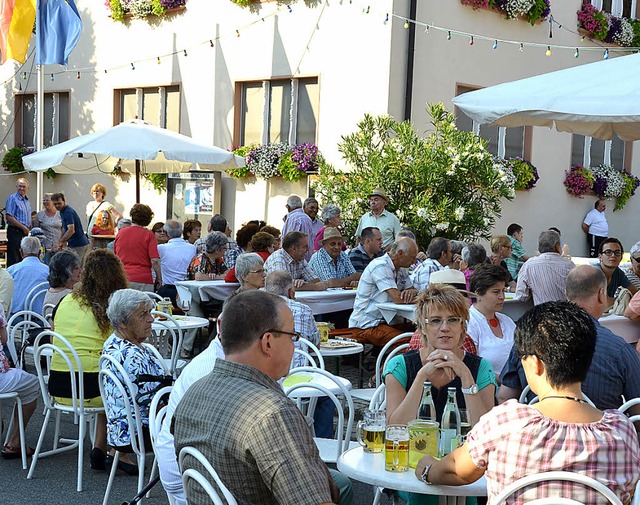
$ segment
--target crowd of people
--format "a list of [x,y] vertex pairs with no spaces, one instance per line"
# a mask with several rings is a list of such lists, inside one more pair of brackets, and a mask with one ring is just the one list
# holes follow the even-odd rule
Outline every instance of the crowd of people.
[[[226,301],[202,302],[203,314],[217,317],[218,326],[208,347],[197,356],[193,335],[185,337],[180,356],[191,359],[174,387],[157,448],[163,486],[179,505],[187,502],[174,456],[185,445],[194,445],[209,459],[233,494],[250,503],[296,502],[300,493],[315,503],[352,503],[349,480],[322,464],[304,417],[285,397],[278,383],[293,366],[304,364],[304,340],[319,344],[319,332],[310,307],[296,300],[296,292],[344,288],[355,289],[354,310],[329,315],[332,322],[349,330],[351,338],[379,349],[406,329],[406,322],[385,320],[379,303],[416,304],[416,329],[407,352],[391,359],[383,371],[387,422],[405,424],[415,417],[425,382],[430,382],[439,422],[447,399],[447,388],[455,386],[458,406],[468,410],[473,428],[467,443],[439,462],[425,456],[415,474],[428,483],[467,484],[486,474],[490,496],[525,474],[558,469],[549,453],[562,454],[563,467],[601,479],[627,502],[640,476],[640,451],[632,424],[617,410],[625,399],[640,397],[640,357],[633,348],[597,321],[628,290],[622,313],[632,321],[640,318],[640,241],[631,248],[629,271],[620,269],[624,248],[620,240],[608,236],[604,204],[599,200],[582,225],[596,257],[591,265],[574,265],[557,227],[540,231],[537,251],[529,255],[523,246],[524,228],[514,223],[490,240],[490,248],[436,236],[421,252],[415,234],[386,209],[390,197],[379,188],[368,194],[370,209],[358,222],[355,240],[342,234],[340,208],[331,203],[321,209],[316,199],[289,196],[282,230],[258,220],[243,224],[233,237],[227,218],[217,213],[204,225],[199,220],[153,222],[153,211],[145,204],[133,204],[126,218],[107,200],[103,185],[94,184],[84,221],[60,193],[46,194],[32,221],[27,181],[20,178],[7,204],[9,254],[7,271],[0,271],[0,340],[6,340],[7,319],[25,307],[32,288],[47,283],[44,301],[29,308],[51,316],[53,328],[72,343],[84,368],[84,396],[88,406],[102,405],[98,374],[101,355],[114,357],[135,385],[143,426],[149,427],[148,403],[165,369],[142,344],[151,332],[152,292],[170,299],[176,311],[189,309],[179,298],[176,283],[187,280],[217,280],[240,285]],[[104,384],[114,402],[99,419],[90,457],[92,469],[105,470],[113,460],[113,451],[131,452],[131,428],[123,425],[124,400],[108,380]],[[36,405],[33,377],[14,370],[0,349],[0,389],[20,383],[27,422]],[[48,391],[61,403],[69,402],[72,387],[66,362],[52,359]],[[332,437],[334,406],[320,400],[314,417],[315,434]],[[508,293],[534,308],[516,323],[502,312]],[[19,457],[21,451],[14,432],[2,452],[5,458]],[[515,401],[527,386],[540,402],[532,407]],[[136,466],[125,455],[118,464],[124,472],[136,473]],[[207,503],[196,488],[186,490],[191,503]],[[158,382],[137,383],[140,373],[158,377]],[[419,496],[402,495],[410,503],[429,503]],[[602,458],[613,453],[622,470]],[[603,442],[594,448],[595,431]],[[640,405],[629,411],[640,415]],[[236,422],[226,422],[231,411]]]

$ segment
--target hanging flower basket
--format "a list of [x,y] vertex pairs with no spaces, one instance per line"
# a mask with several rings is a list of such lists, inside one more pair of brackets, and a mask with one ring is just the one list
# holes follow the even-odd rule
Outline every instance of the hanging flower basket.
[[568,192],[574,196],[581,198],[586,194],[591,193],[594,181],[594,177],[590,170],[580,165],[573,165],[569,171],[564,173],[566,174],[564,184]]
[[619,171],[609,165],[602,164],[589,169],[578,165],[572,166],[570,171],[566,173],[564,184],[569,193],[577,197],[581,198],[586,194],[592,192],[600,198],[607,199],[616,198],[615,211],[622,209],[633,195],[640,184],[640,179],[626,171]]
[[114,21],[123,22],[128,18],[143,19],[150,16],[156,16],[161,17],[184,10],[186,5],[186,0],[106,0],[105,5],[111,12],[111,16]]
[[529,190],[534,188],[539,178],[538,172],[535,166],[530,162],[518,157],[513,158],[509,158],[505,161],[511,166],[515,179],[515,190]]
[[581,32],[594,39],[625,47],[637,47],[640,43],[640,22],[627,18],[614,16],[598,9],[592,5],[589,1],[585,0],[581,8],[577,13],[578,22],[578,26]]
[[494,10],[502,14],[508,19],[524,19],[532,25],[544,21],[551,14],[550,0],[461,0],[462,5],[467,5],[475,9],[489,9]]

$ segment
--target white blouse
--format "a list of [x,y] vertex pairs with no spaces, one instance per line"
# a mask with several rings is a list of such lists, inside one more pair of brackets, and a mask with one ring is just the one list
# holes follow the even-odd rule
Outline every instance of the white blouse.
[[495,314],[500,326],[502,332],[503,338],[496,337],[493,333],[486,317],[473,306],[470,307],[470,319],[468,325],[467,332],[477,346],[479,356],[490,361],[496,374],[500,374],[506,362],[514,342],[514,338],[515,324],[511,318],[501,313]]

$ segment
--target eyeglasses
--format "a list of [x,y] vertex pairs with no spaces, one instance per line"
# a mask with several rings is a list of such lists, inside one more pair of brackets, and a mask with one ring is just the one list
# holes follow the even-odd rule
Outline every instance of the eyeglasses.
[[261,338],[267,333],[279,333],[287,335],[289,335],[291,339],[293,342],[297,342],[302,336],[300,332],[290,332],[274,329],[268,329],[270,330],[266,330],[260,338]]
[[264,268],[262,268],[258,270],[250,270],[249,273],[263,273],[265,272]]
[[608,249],[601,252],[608,257],[614,256],[615,257],[622,257],[623,252],[620,250],[612,250]]
[[430,327],[434,328],[438,328],[442,327],[445,322],[446,322],[448,326],[452,326],[460,324],[464,320],[460,317],[451,317],[447,318],[429,318],[425,319],[425,323]]

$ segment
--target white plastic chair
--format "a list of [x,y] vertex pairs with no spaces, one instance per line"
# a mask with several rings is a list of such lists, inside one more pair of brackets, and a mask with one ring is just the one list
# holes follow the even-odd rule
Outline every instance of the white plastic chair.
[[[88,431],[93,440],[96,423],[96,414],[104,412],[104,407],[85,407],[84,402],[84,391],[83,368],[77,353],[68,340],[54,331],[46,330],[39,334],[35,341],[35,366],[46,413],[36,448],[28,474],[26,479],[32,479],[38,459],[78,448],[77,491],[82,491],[82,481],[84,442]],[[45,376],[42,369],[41,358],[46,355],[53,355],[58,353],[65,362],[69,371],[72,392],[71,405],[63,405],[58,403],[49,393]],[[74,424],[79,424],[79,435],[77,440],[59,438],[59,429],[60,417],[61,413],[74,414]],[[48,423],[53,412],[55,412],[56,416],[53,450],[41,452],[42,446]],[[40,344],[41,340],[48,337],[53,337],[52,344]],[[70,444],[64,447],[58,447],[58,443]],[[92,426],[87,431],[87,425]]]
[[[180,351],[182,347],[183,337],[183,332],[178,322],[174,317],[163,312],[155,311],[151,311],[151,315],[163,317],[164,319],[156,319],[153,324],[161,326],[163,330],[154,330],[152,335],[147,342],[157,348],[162,356],[169,355],[169,357],[162,357],[166,365],[167,363],[171,375],[176,378],[178,369],[183,367],[187,363],[179,359]],[[168,349],[169,343],[170,339],[171,350]]]
[[296,347],[294,351],[298,351],[298,354],[302,354],[307,359],[307,363],[311,363],[318,368],[325,369],[325,364],[324,359],[319,350],[317,346],[308,340],[301,336],[298,341],[300,344],[306,346],[307,350],[300,348],[300,349]]
[[[287,394],[297,405],[302,412],[302,404],[303,398],[298,394],[293,395],[294,392],[300,389],[315,389],[331,399],[336,407],[338,415],[338,422],[335,439],[328,439],[313,437],[319,449],[321,459],[327,463],[335,463],[340,455],[346,450],[359,445],[355,442],[350,442],[350,437],[352,432],[354,415],[354,407],[350,392],[342,382],[335,376],[329,372],[321,369],[310,367],[301,367],[291,370],[290,374],[301,372],[311,372],[322,375],[330,379],[338,387],[339,393],[334,393],[324,386],[313,382],[308,382],[296,384],[288,389]],[[347,406],[347,421],[345,426],[345,415],[343,406],[336,394],[342,395]],[[310,411],[308,415],[312,416],[314,412]]]
[[35,304],[41,297],[43,301],[46,293],[50,286],[48,282],[42,282],[32,288],[27,295],[23,307],[24,310],[34,311]]
[[[640,398],[634,398],[627,401],[617,409],[624,413],[625,412],[630,408],[635,405],[640,404]],[[634,415],[629,417],[629,419],[633,422],[635,422],[640,421],[640,414],[636,415]]]
[[[21,359],[23,353],[18,354],[18,349],[17,342],[20,342],[20,348],[22,348],[28,334],[28,330],[37,328],[50,329],[51,327],[46,318],[39,314],[33,311],[24,310],[13,314],[7,324],[7,336],[8,334],[7,345],[11,358],[17,368],[23,368],[23,363]],[[23,351],[32,355],[34,352],[33,346],[26,346]]]
[[[140,492],[144,486],[145,461],[147,448],[145,446],[140,410],[135,398],[134,389],[128,374],[117,359],[112,356],[104,354],[100,357],[99,386],[108,419],[116,416],[110,412],[109,396],[105,393],[103,381],[107,378],[112,381],[123,399],[128,427],[131,435],[130,444],[133,452],[136,456],[138,467],[138,487],[136,491]],[[121,452],[116,449],[102,505],[107,505],[118,465]],[[111,370],[104,367],[107,362],[116,370],[120,378]],[[131,402],[135,408],[131,411]]]
[[[149,428],[150,436],[153,447],[154,454],[156,453],[155,444],[167,412],[168,406],[164,405],[162,408],[158,408],[163,397],[171,393],[173,386],[165,386],[155,393],[150,405],[149,412]],[[157,457],[154,456],[154,459],[149,481],[153,480],[158,470],[158,466]],[[145,496],[149,497],[150,492]]]
[[370,401],[369,406],[369,410],[381,410],[386,408],[386,384],[381,384],[375,391]]
[[[502,505],[506,503],[508,498],[512,496],[515,492],[525,487],[539,482],[560,481],[576,482],[593,489],[598,492],[612,504],[617,505],[622,505],[622,503],[614,492],[602,483],[592,478],[578,473],[563,471],[551,471],[537,474],[528,475],[520,479],[506,487],[496,496],[492,502],[495,505]],[[565,501],[559,501],[563,499],[559,497],[551,497],[533,500],[526,503],[539,505],[546,504],[558,504],[567,503],[585,505],[580,502],[565,496]]]
[[[237,501],[222,481],[213,467],[203,454],[195,448],[187,446],[182,448],[179,454],[179,466],[182,472],[183,484],[186,493],[189,479],[194,479],[205,491],[212,501],[214,505],[225,505],[217,492],[209,480],[195,468],[184,469],[184,463],[187,456],[193,457],[209,474],[210,478],[214,480],[228,505],[237,505]],[[189,497],[187,496],[187,502]]]
[[[532,401],[527,402],[527,397],[531,390],[528,384],[523,390],[519,398],[519,403],[522,403],[531,405],[535,404],[539,402],[539,398],[540,397],[536,396],[530,400]],[[597,408],[589,398],[586,394],[582,393],[583,397],[591,407]]]
[[[17,409],[19,428],[22,466],[25,471],[27,468],[27,464],[26,447],[25,434],[23,412],[22,402],[17,393],[15,392],[7,392],[3,393],[0,393],[0,420],[2,417],[2,400],[15,400],[15,409]],[[13,427],[13,413],[9,425],[8,425],[6,437],[4,441],[5,446],[9,441]]]
[[375,370],[375,387],[369,388],[356,389],[352,390],[351,395],[353,398],[366,401],[370,401],[377,388],[381,385],[382,381],[381,375],[389,360],[400,352],[409,347],[408,343],[400,345],[394,348],[393,347],[397,342],[412,336],[413,332],[407,332],[396,336],[389,341],[382,349],[376,361]]

